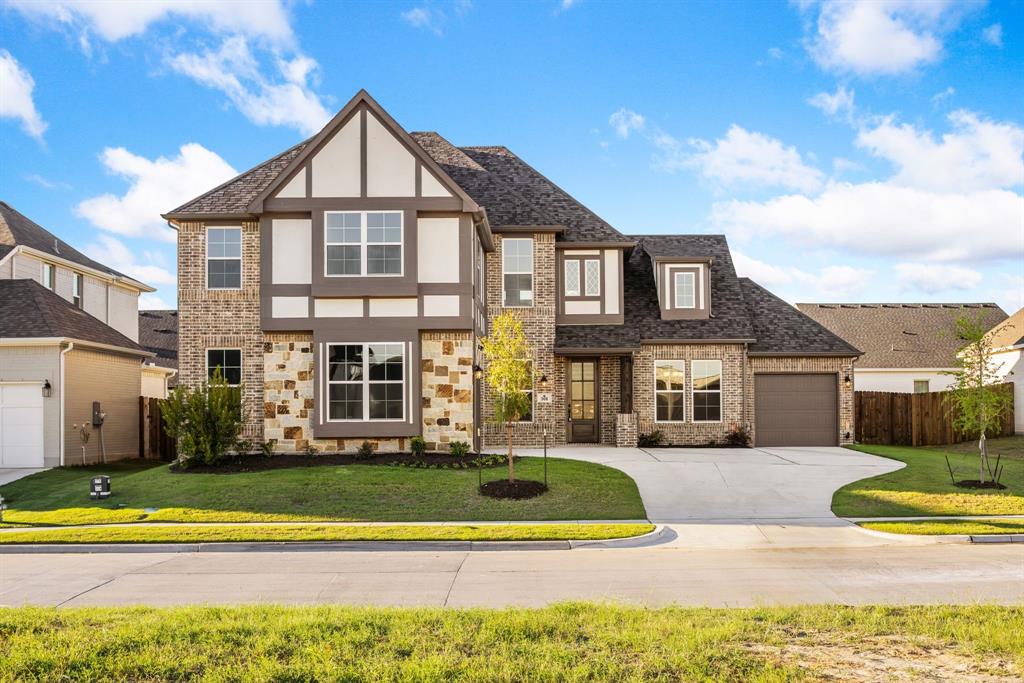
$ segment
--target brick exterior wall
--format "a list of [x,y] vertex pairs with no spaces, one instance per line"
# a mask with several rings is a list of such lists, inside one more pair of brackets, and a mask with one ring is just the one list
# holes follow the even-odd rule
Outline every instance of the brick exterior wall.
[[[640,351],[634,355],[633,381],[634,385],[634,409],[637,414],[637,430],[644,435],[658,428],[664,435],[666,444],[679,445],[702,445],[722,443],[731,427],[744,422],[743,405],[744,358],[743,346],[739,344],[707,344],[681,345],[642,345]],[[655,423],[654,360],[682,360],[686,361],[684,406],[686,414],[685,423]],[[722,422],[708,422],[696,423],[692,421],[692,360],[722,360]]]
[[183,222],[178,231],[179,384],[194,387],[206,380],[206,350],[212,348],[240,348],[242,353],[243,408],[246,419],[242,437],[256,441],[263,439],[264,411],[263,399],[264,343],[260,322],[260,239],[258,222],[242,223],[242,286],[240,290],[206,290],[206,224],[199,222]]
[[846,376],[853,378],[853,358],[831,357],[750,357],[749,364],[747,418],[755,444],[756,440],[754,412],[755,390],[754,375],[758,373],[836,373],[838,380],[838,389],[839,409],[838,420],[840,444],[852,444],[855,433],[854,424],[854,391],[853,382],[847,387],[843,381]]
[[421,332],[421,386],[422,434],[427,443],[428,450],[447,451],[450,443],[454,441],[462,441],[472,444],[474,427],[473,389],[474,339],[470,331]]

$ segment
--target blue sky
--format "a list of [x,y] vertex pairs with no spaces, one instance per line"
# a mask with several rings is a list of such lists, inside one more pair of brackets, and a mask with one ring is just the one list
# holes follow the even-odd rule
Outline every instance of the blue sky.
[[159,288],[142,303],[150,308],[176,305],[174,236],[158,215],[313,133],[362,86],[409,130],[436,130],[458,145],[505,144],[625,233],[725,232],[740,270],[790,301],[996,301],[1011,313],[1024,302],[1024,2],[976,2],[618,3],[583,0],[503,3],[465,0],[353,3],[317,2],[80,2],[3,1],[0,16],[0,195],[17,209],[93,256]]

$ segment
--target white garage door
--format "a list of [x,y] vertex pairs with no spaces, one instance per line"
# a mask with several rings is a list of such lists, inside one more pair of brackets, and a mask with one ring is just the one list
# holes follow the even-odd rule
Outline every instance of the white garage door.
[[43,467],[44,448],[43,401],[41,386],[37,383],[21,384],[0,384],[0,467]]

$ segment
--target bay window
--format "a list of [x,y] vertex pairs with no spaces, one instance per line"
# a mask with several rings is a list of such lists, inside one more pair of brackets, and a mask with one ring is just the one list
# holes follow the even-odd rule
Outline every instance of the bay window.
[[693,360],[692,365],[693,395],[693,421],[698,422],[720,422],[722,406],[722,364],[720,360]]
[[401,343],[369,343],[365,344],[327,344],[327,400],[329,421],[402,421],[405,415],[405,346]]

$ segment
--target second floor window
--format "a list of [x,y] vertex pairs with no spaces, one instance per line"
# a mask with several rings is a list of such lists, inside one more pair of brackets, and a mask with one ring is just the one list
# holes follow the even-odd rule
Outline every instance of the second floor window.
[[324,225],[325,255],[325,276],[358,276],[363,275],[378,276],[401,275],[403,271],[403,212],[326,212]]
[[53,264],[47,263],[43,263],[42,268],[42,284],[50,290],[55,290],[56,282],[56,268]]
[[207,231],[207,289],[241,289],[241,280],[242,232],[241,227],[209,227]]
[[83,299],[84,277],[82,274],[76,273],[73,274],[72,287],[72,300],[74,305],[79,308],[83,308]]
[[533,307],[533,238],[512,238],[502,240],[503,306],[508,307]]
[[680,308],[691,309],[696,307],[695,296],[695,273],[691,272],[679,272],[674,274],[675,284],[675,307]]

